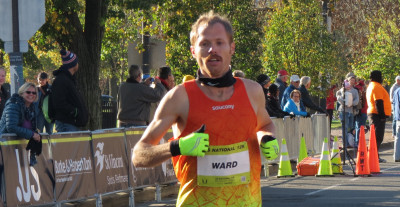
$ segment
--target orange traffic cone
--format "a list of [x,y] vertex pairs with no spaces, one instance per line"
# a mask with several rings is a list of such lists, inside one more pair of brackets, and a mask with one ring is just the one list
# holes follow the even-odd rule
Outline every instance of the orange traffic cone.
[[357,156],[356,171],[356,175],[361,176],[365,175],[370,176],[369,160],[368,157],[366,143],[365,139],[365,135],[364,126],[361,126],[360,131],[359,138],[359,142]]
[[375,129],[374,125],[371,125],[370,130],[370,136],[368,153],[369,165],[370,169],[370,173],[374,173],[376,174],[380,173],[380,168],[378,154],[376,142]]

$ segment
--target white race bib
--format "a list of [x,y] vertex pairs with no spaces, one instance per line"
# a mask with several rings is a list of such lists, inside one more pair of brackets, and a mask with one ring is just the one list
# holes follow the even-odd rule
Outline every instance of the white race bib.
[[243,142],[237,143],[231,145],[215,146],[210,146],[209,150],[204,157],[197,157],[197,182],[199,186],[218,187],[239,185],[244,184],[248,184],[250,181],[250,163],[248,147],[247,142]]

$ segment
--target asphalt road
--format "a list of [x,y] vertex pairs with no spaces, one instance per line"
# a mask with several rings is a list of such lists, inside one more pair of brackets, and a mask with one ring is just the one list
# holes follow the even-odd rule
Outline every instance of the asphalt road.
[[[389,162],[380,164],[381,174],[375,174],[370,177],[354,177],[353,173],[349,164],[344,167],[345,175],[338,175],[331,177],[297,176],[293,178],[277,178],[274,176],[267,178],[262,178],[261,183],[263,206],[286,207],[298,206],[313,207],[332,206],[336,207],[371,206],[400,206],[400,163],[393,162],[393,150],[391,146],[387,146],[380,150],[381,157]],[[164,198],[162,202],[152,202],[136,203],[136,206],[142,207],[147,206],[175,206],[176,198],[176,194],[171,198]]]
[[280,207],[291,206],[305,206],[310,207],[333,206],[337,207],[352,206],[400,206],[400,163],[393,162],[393,149],[387,149],[380,152],[382,158],[386,159],[389,162],[380,164],[381,174],[372,175],[371,177],[354,177],[350,165],[344,166],[346,175],[341,175],[333,177],[296,176],[295,178],[279,178],[271,177],[262,180],[262,192],[263,206],[276,206]]

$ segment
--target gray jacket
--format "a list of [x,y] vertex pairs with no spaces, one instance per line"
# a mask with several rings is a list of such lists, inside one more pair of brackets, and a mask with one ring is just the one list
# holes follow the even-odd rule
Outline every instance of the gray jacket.
[[[350,91],[352,95],[353,100],[352,102],[352,106],[350,107],[345,106],[345,112],[349,112],[349,113],[353,114],[353,107],[357,105],[359,101],[359,97],[357,89],[356,89],[353,87],[351,87]],[[343,110],[344,102],[344,94],[343,92],[344,88],[340,88],[342,89],[338,90],[336,94],[337,100],[340,104],[338,111],[342,112],[344,109]]]
[[150,113],[150,109],[151,103],[154,103],[160,101],[167,91],[161,83],[157,83],[154,88],[153,88],[142,83],[139,83],[135,81],[131,81],[127,80],[130,81],[122,83],[119,89],[117,97],[118,110],[117,119],[124,122],[138,121],[142,121],[149,122]]
[[395,91],[399,88],[400,88],[400,85],[396,84],[398,83],[394,83],[390,89],[390,100],[392,103],[393,105],[393,95]]

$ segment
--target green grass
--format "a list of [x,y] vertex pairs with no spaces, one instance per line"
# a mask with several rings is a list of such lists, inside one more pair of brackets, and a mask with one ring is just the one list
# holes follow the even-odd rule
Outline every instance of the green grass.
[[341,128],[341,121],[339,120],[332,120],[331,127],[332,128],[330,129]]
[[[341,122],[339,119],[337,120],[332,120],[331,127],[331,129],[341,128],[342,127]],[[366,124],[369,125],[369,121],[367,119]]]

